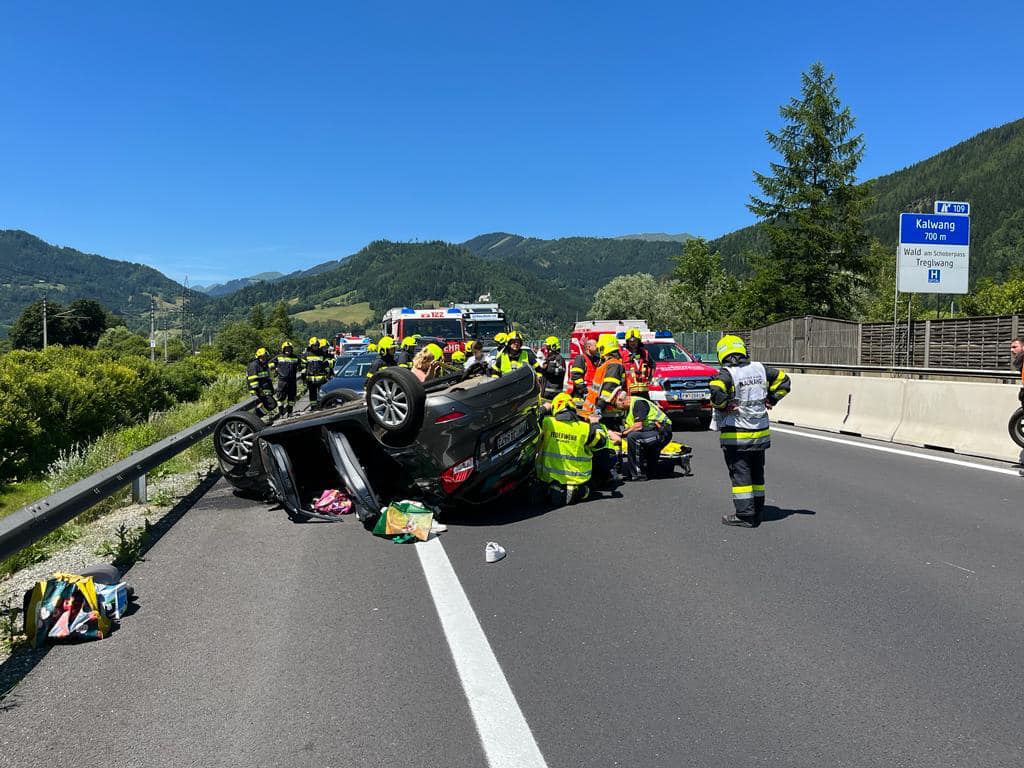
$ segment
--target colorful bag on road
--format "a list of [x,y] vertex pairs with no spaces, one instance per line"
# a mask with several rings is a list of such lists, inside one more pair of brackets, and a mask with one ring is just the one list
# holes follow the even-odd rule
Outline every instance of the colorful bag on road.
[[38,582],[30,594],[25,614],[25,632],[32,646],[38,648],[49,642],[65,640],[100,639],[110,634],[111,622],[101,611],[95,585],[91,576],[83,577],[78,575],[58,572],[45,581]]
[[415,540],[425,541],[428,537],[433,523],[433,511],[419,502],[404,500],[391,503],[380,517],[374,529],[375,535],[394,536],[396,541],[405,542]]
[[330,489],[323,492],[313,503],[313,510],[321,514],[334,515],[344,515],[353,512],[353,504],[351,500],[345,492],[334,489]]

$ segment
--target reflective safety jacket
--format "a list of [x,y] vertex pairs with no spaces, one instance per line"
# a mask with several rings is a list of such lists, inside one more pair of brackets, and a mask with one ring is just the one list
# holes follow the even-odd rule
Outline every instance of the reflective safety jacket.
[[609,407],[609,402],[614,392],[621,387],[624,379],[624,367],[618,355],[611,357],[597,368],[588,389],[585,401],[583,405],[582,413],[588,416],[600,409],[605,409]]
[[271,368],[275,370],[278,380],[294,381],[299,373],[300,363],[300,359],[293,355],[286,355],[282,353],[276,356],[270,364]]
[[770,446],[769,418],[766,403],[774,405],[790,391],[790,380],[783,370],[768,367],[738,355],[728,357],[720,372],[709,382],[712,404],[718,411],[717,417],[720,433],[720,442],[723,447],[732,447],[742,450],[764,450]]
[[594,425],[580,419],[569,410],[556,416],[547,416],[542,420],[540,446],[537,458],[537,476],[541,482],[570,486],[582,485],[592,477],[592,453],[607,446],[608,436],[607,431],[602,425]]
[[258,393],[261,391],[273,391],[273,386],[271,370],[268,364],[258,359],[252,359],[247,365],[247,382],[249,390],[253,393]]
[[[655,429],[659,425],[670,425],[670,418],[653,402],[645,398],[632,395],[629,408],[624,418],[623,426],[627,428],[638,422],[641,418],[636,412],[644,412],[642,417],[643,431]],[[645,412],[642,404],[647,406]]]
[[414,357],[414,353],[411,351],[406,349],[402,349],[395,355],[396,365],[399,366],[411,369],[412,365],[412,361]]
[[308,347],[303,359],[305,376],[308,383],[322,383],[327,380],[329,369],[329,360],[318,347]]
[[637,393],[646,394],[649,389],[652,367],[647,349],[641,345],[636,353],[630,352],[628,361],[624,363],[625,383],[624,387],[630,394]]
[[577,355],[572,364],[570,371],[570,380],[575,387],[582,384],[584,388],[590,385],[593,380],[599,361],[592,358],[583,352]]
[[514,359],[510,350],[506,349],[498,355],[495,366],[501,374],[505,374],[515,369],[522,367],[526,367],[535,368],[537,363],[535,353],[531,350],[524,347]]

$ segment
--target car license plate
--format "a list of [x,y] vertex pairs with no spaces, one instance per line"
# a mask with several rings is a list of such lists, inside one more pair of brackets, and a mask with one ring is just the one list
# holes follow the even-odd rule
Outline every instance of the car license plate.
[[498,436],[496,443],[496,449],[500,451],[526,434],[529,430],[529,421],[523,420],[510,429]]
[[667,399],[671,401],[690,401],[708,399],[710,398],[710,390],[698,390],[696,391],[675,392],[667,393]]

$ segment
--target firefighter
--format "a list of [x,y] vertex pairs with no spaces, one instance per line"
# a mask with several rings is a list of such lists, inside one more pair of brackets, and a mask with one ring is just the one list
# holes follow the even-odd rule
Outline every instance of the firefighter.
[[638,395],[646,397],[649,391],[649,382],[653,368],[648,351],[642,341],[641,332],[633,327],[625,332],[625,345],[630,358],[624,364],[626,379],[626,388],[631,395]]
[[384,336],[376,343],[376,350],[378,354],[378,359],[373,362],[368,373],[368,378],[373,376],[376,372],[384,368],[398,365],[395,354],[395,340],[390,336]]
[[376,352],[377,350],[377,343],[374,342],[370,342],[367,346],[367,352]]
[[760,524],[765,504],[765,451],[770,445],[768,411],[790,391],[790,381],[785,372],[750,360],[743,340],[736,336],[728,335],[721,338],[717,345],[717,352],[722,368],[710,381],[711,399],[716,415],[724,457],[731,478],[734,513],[722,517],[722,524],[752,528]]
[[249,390],[259,401],[254,411],[257,416],[262,419],[273,420],[278,411],[278,404],[274,396],[274,389],[268,353],[265,348],[258,348],[254,357],[247,365],[247,381]]
[[524,347],[524,336],[518,331],[513,331],[506,336],[505,349],[498,355],[495,365],[500,374],[504,374],[524,366],[536,369],[537,365],[536,355],[531,349]]
[[597,343],[595,339],[588,338],[584,341],[583,350],[573,361],[569,374],[572,385],[572,394],[574,398],[582,400],[586,396],[588,387],[592,381],[597,367],[600,363],[600,357],[597,352]]
[[610,412],[614,410],[612,397],[623,384],[625,373],[618,341],[615,334],[601,334],[597,342],[597,350],[601,357],[601,363],[597,368],[588,389],[581,411],[585,416],[598,418],[618,415]]
[[467,357],[464,351],[457,350],[452,353],[451,358],[452,367],[456,368],[460,370],[464,369],[467,361]]
[[577,414],[571,396],[562,392],[552,400],[550,414],[543,417],[541,425],[541,437],[536,469],[538,479],[548,486],[549,498],[558,505],[571,504],[586,500],[596,488],[605,487],[616,479],[614,473],[615,455],[608,440],[618,440],[619,436],[608,432],[604,426],[581,419]]
[[625,389],[620,389],[612,398],[615,406],[624,413],[622,435],[626,442],[627,456],[627,470],[629,479],[635,481],[646,480],[658,463],[660,452],[672,440],[672,427],[670,418],[654,403],[646,398],[628,393]]
[[542,397],[549,400],[553,398],[563,390],[566,370],[565,362],[560,353],[560,343],[558,337],[550,336],[545,340],[546,353],[543,361],[539,363],[538,368],[541,375],[542,391]]
[[506,349],[506,342],[509,334],[502,332],[500,332],[493,337],[495,348],[493,353],[490,357],[490,363],[495,364],[498,358]]
[[277,376],[276,398],[280,406],[282,415],[287,416],[292,415],[297,397],[297,380],[300,370],[300,360],[294,353],[293,343],[286,339],[281,346],[281,351],[270,364]]
[[320,342],[327,342],[311,336],[302,360],[303,373],[307,386],[310,408],[316,408],[319,394],[320,387],[326,382],[329,366],[327,354]]
[[413,359],[415,355],[416,337],[411,335],[402,338],[400,345],[400,349],[395,358],[399,366],[411,369]]

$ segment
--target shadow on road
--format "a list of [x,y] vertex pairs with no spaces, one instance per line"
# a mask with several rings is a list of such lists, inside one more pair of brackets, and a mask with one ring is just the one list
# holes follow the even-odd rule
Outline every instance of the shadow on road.
[[766,506],[762,512],[761,521],[763,523],[774,522],[783,520],[793,515],[803,515],[812,516],[816,514],[814,510],[800,509],[784,509],[774,506]]

